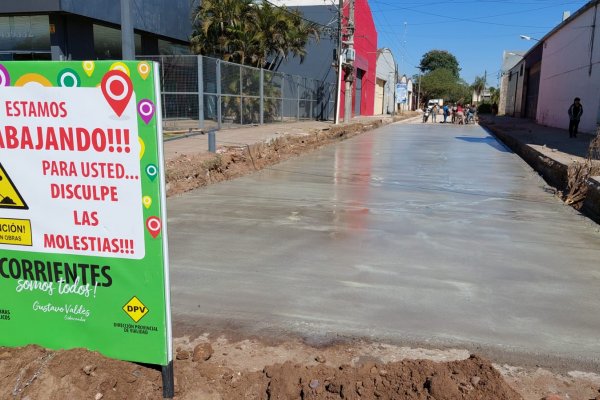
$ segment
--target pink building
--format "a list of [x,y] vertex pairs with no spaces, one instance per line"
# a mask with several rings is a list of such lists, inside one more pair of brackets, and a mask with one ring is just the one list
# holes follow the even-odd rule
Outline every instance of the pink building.
[[[368,0],[355,0],[355,22],[354,45],[356,53],[356,58],[354,62],[355,74],[355,79],[353,83],[353,116],[361,115],[368,116],[374,115],[374,108],[376,77],[377,57],[377,33]],[[342,90],[340,106],[340,116],[344,115],[344,107],[345,85],[342,85]],[[344,2],[345,22],[347,21],[348,13],[347,1]]]
[[[368,0],[355,0],[355,27],[354,46],[356,54],[354,63],[355,71],[355,79],[353,83],[353,116],[360,115],[370,116],[374,114],[374,107],[377,59],[377,34]],[[281,65],[278,71],[318,79],[335,85],[337,71],[333,65],[335,62],[333,57],[334,51],[337,47],[336,35],[321,34],[321,40],[309,44],[304,62],[300,63],[297,58],[291,59]],[[333,4],[337,5],[338,1],[310,0],[272,0],[276,5],[284,5],[291,9],[298,9],[303,15],[307,19],[332,28],[332,32],[336,31],[338,19],[338,10]],[[349,0],[345,0],[343,9],[344,13],[343,23],[347,26],[349,6]],[[342,81],[341,101],[339,108],[341,119],[344,114],[344,82]],[[327,112],[327,118],[332,120],[332,116]]]

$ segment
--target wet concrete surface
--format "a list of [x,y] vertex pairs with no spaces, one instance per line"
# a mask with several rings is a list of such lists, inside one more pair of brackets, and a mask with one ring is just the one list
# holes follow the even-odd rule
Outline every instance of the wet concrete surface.
[[561,357],[600,365],[600,234],[597,226],[552,196],[541,179],[521,160],[480,127],[436,124],[394,124],[239,179],[199,189],[168,201],[173,316],[175,325],[197,326],[200,332],[223,326],[240,332],[300,335],[310,341],[340,337],[362,337],[395,342],[491,349],[495,351]]

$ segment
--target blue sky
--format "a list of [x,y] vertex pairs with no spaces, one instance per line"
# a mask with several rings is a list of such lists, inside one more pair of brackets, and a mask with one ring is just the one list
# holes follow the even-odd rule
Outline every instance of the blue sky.
[[461,77],[469,83],[473,82],[476,76],[481,75],[487,70],[487,81],[489,86],[498,86],[498,74],[501,67],[503,50],[528,50],[535,42],[520,39],[519,35],[526,35],[535,38],[541,38],[561,22],[563,11],[569,11],[573,13],[587,3],[587,0],[571,1],[547,0],[455,0],[440,1],[392,0],[369,0],[378,34],[378,47],[387,47],[391,49],[399,66],[400,73],[410,76],[419,72],[416,68],[423,54],[432,49],[447,50],[457,58],[461,68]]

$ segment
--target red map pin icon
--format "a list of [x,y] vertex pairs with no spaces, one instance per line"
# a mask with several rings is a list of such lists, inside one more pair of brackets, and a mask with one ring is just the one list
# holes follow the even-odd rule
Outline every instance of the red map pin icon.
[[106,100],[116,114],[120,117],[127,106],[133,93],[133,85],[128,75],[120,70],[111,70],[104,75],[101,84],[101,89]]
[[152,216],[153,217],[149,217],[146,221],[146,227],[153,238],[156,238],[159,234],[161,230],[162,225],[161,221],[158,217]]

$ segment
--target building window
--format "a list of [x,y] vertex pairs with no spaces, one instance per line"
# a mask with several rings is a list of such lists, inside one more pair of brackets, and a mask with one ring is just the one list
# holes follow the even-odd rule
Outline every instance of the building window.
[[189,46],[173,43],[165,40],[159,39],[158,41],[159,55],[182,55],[191,54]]
[[34,16],[16,16],[0,17],[0,51],[23,51],[28,52],[32,51],[45,52],[50,52],[50,28],[48,15],[36,15]]
[[523,74],[523,64],[521,64],[520,69],[519,77],[520,76],[524,75]]
[[[95,24],[93,25],[94,45],[95,59],[122,59],[122,45],[121,30],[109,27]],[[141,54],[141,34],[134,34],[135,52],[137,54]]]

